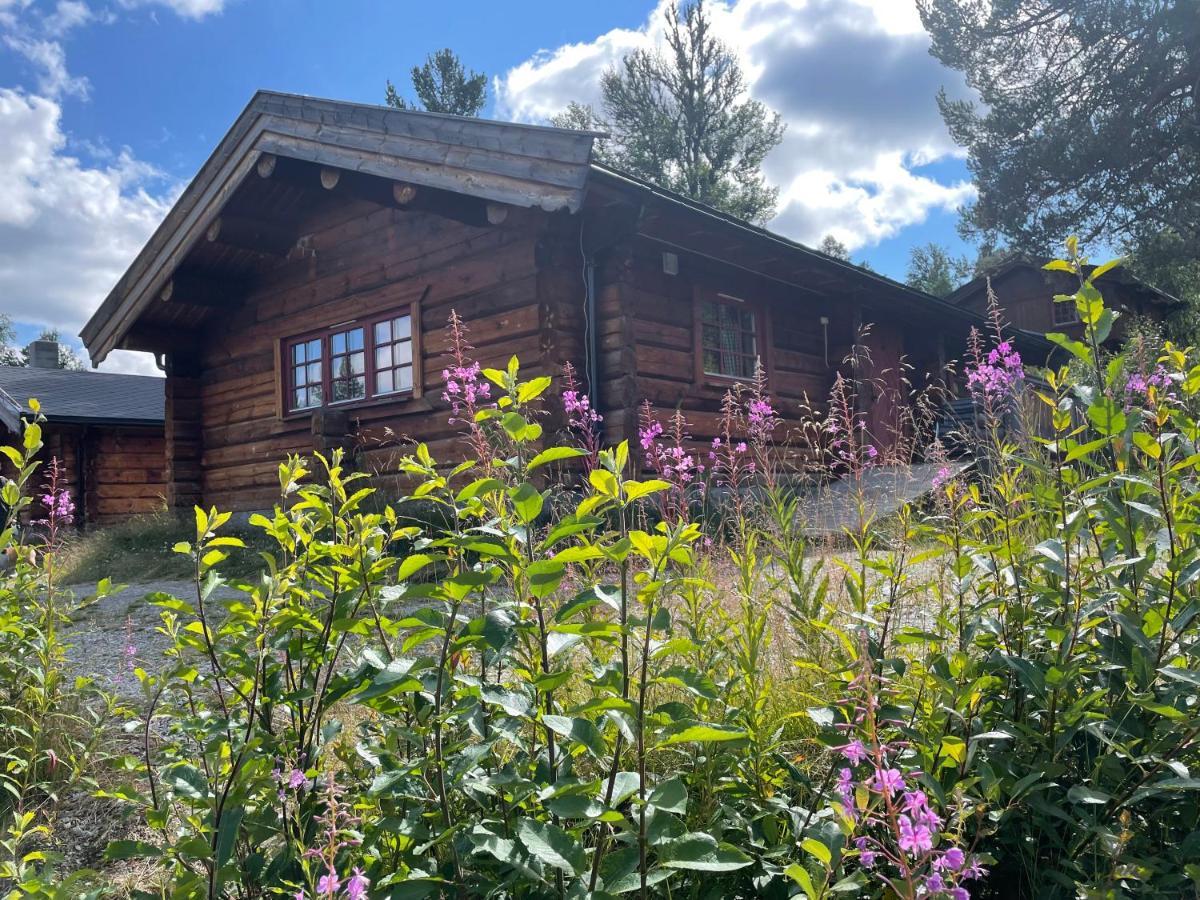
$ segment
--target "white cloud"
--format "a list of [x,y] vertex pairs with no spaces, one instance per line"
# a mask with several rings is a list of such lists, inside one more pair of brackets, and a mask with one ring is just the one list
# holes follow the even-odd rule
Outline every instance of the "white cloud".
[[[4,297],[4,311],[17,321],[58,328],[69,334],[76,333],[112,287],[170,207],[170,198],[148,192],[160,176],[152,167],[135,159],[126,149],[99,166],[90,166],[66,152],[66,137],[61,128],[61,107],[52,99],[0,87],[0,297]],[[121,370],[153,370],[153,361],[143,355],[122,354],[110,368]]]
[[40,70],[38,78],[38,88],[41,93],[55,98],[65,94],[87,100],[90,85],[86,77],[71,76],[67,69],[64,49],[58,41],[31,38],[12,34],[4,36],[4,42],[6,46],[23,56]]
[[181,17],[196,20],[222,13],[229,0],[119,0],[121,6],[128,9],[152,6],[164,7],[171,10]]
[[[714,31],[739,55],[753,95],[781,113],[789,127],[784,142],[769,156],[763,171],[781,189],[779,211],[773,229],[812,244],[831,231],[851,248],[873,244],[925,219],[932,210],[954,209],[973,196],[969,183],[944,184],[916,170],[923,164],[959,154],[942,123],[934,98],[942,85],[954,96],[967,96],[960,74],[941,67],[928,53],[929,43],[912,0],[736,0],[727,4],[709,1]],[[588,42],[543,51],[495,79],[498,113],[523,121],[543,121],[573,101],[598,103],[600,74],[631,50],[661,42],[663,14],[668,0],[662,0],[640,30],[615,29]]]

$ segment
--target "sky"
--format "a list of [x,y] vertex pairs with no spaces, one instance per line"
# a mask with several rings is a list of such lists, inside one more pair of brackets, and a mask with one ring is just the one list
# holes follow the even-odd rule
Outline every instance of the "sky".
[[[491,76],[486,117],[542,123],[572,101],[597,102],[601,73],[632,49],[660,43],[665,0],[608,0],[598,3],[551,0],[446,0],[440,3],[376,0],[0,0],[0,309],[16,322],[21,343],[52,326],[80,347],[75,337],[257,88],[381,103],[387,78],[406,92],[409,68],[440,47],[453,47],[467,66]],[[763,167],[769,181],[781,188],[777,215],[770,228],[809,245],[831,233],[851,249],[853,259],[902,280],[910,248],[933,240],[970,254],[956,235],[957,208],[974,196],[964,159],[941,122],[935,99],[940,88],[956,98],[970,96],[960,76],[935,61],[911,0],[708,0],[718,35],[736,52],[747,75],[750,94],[782,114],[788,130]],[[153,373],[149,355],[117,352],[104,369]]]

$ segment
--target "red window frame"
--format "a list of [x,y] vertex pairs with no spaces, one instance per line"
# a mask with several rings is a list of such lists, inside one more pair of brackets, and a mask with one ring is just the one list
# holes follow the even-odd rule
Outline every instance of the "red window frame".
[[[352,407],[368,404],[400,400],[419,396],[421,388],[420,312],[416,303],[284,338],[279,342],[278,351],[281,389],[280,412],[283,417],[301,416],[320,410]],[[378,371],[376,350],[386,346],[389,350],[389,358],[394,358],[392,349],[405,343],[410,345],[410,361],[385,367],[394,373],[408,366],[411,371],[410,386],[399,390],[378,391],[376,377]],[[333,383],[341,379],[334,377],[335,361],[360,352],[364,355],[362,374],[366,386],[362,396],[333,401]],[[319,340],[321,376],[320,382],[297,383],[293,348]],[[300,407],[294,406],[296,389],[320,385],[322,403]],[[345,347],[344,352],[334,353],[334,337],[360,330],[362,334],[362,350]],[[409,329],[407,338],[395,338],[392,321],[408,316]],[[377,326],[388,325],[389,340],[381,344],[376,342]],[[360,377],[355,372],[350,378]],[[307,359],[303,365],[311,365]]]

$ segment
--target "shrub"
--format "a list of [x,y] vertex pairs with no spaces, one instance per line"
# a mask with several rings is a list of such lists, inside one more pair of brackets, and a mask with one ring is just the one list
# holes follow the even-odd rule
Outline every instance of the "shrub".
[[[597,418],[570,380],[560,400],[547,400],[552,379],[474,365],[457,317],[446,393],[472,458],[439,464],[422,445],[398,464],[408,492],[386,504],[338,454],[281,464],[279,505],[252,521],[270,548],[235,600],[214,599],[244,541],[229,532],[229,514],[196,509],[192,535],[174,548],[193,576],[187,596],[153,595],[173,644],[164,670],[137,672],[145,693],[138,754],[122,762],[131,783],[114,791],[159,834],[155,842],[116,841],[107,855],[155,859],[174,897],[665,896],[712,897],[1181,897],[1198,886],[1198,701],[1197,401],[1200,367],[1174,345],[1110,357],[1101,351],[1114,319],[1095,284],[1110,267],[1087,270],[1072,241],[1069,257],[1050,266],[1076,274],[1084,341],[1051,335],[1073,362],[1055,371],[1031,372],[1001,333],[975,338],[964,379],[980,413],[972,446],[982,477],[972,482],[933,445],[926,459],[944,462],[929,503],[902,508],[884,531],[866,500],[867,471],[883,457],[863,426],[852,384],[838,379],[827,412],[806,425],[814,455],[803,461],[776,450],[779,422],[763,382],[726,398],[720,439],[699,453],[681,413],[666,423],[645,412],[637,446],[600,447]],[[818,554],[805,532],[809,485],[836,471],[858,510],[841,553]],[[548,401],[564,404],[565,441],[549,440],[540,421]]]

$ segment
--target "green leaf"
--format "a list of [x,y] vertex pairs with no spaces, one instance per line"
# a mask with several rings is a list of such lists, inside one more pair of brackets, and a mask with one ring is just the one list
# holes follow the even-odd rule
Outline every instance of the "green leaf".
[[665,845],[662,851],[666,857],[663,861],[663,865],[672,868],[689,870],[719,872],[736,870],[752,864],[754,860],[732,845],[725,843],[719,843],[710,835],[702,833],[689,833]]
[[552,378],[545,376],[539,376],[521,384],[518,388],[518,394],[517,398],[519,403],[528,403],[542,394],[552,384]]
[[748,736],[745,731],[708,725],[692,725],[681,731],[671,735],[658,746],[670,746],[685,743],[700,743],[745,740]]
[[585,747],[592,755],[599,759],[604,757],[607,751],[607,745],[602,734],[594,723],[585,718],[554,715],[546,715],[542,717],[543,723],[554,732]]
[[541,493],[528,482],[525,482],[510,490],[510,496],[515,511],[523,524],[529,524],[536,520],[541,513],[544,503],[544,499]]
[[133,840],[115,840],[109,842],[104,851],[104,860],[109,861],[119,861],[140,858],[159,858],[164,854],[161,847],[146,842]]
[[686,814],[688,797],[686,788],[679,777],[675,776],[657,785],[646,800],[649,804],[663,811],[680,815]]
[[832,860],[832,853],[826,845],[813,838],[805,838],[801,843],[801,847],[807,852],[819,860],[826,869],[830,867]]
[[531,471],[549,463],[586,456],[586,452],[575,448],[563,447],[551,447],[537,454],[528,464],[527,469]]
[[1095,805],[1104,805],[1111,801],[1111,796],[1109,794],[1079,785],[1074,785],[1069,790],[1067,796],[1070,801],[1076,803]]
[[518,824],[517,833],[520,840],[530,854],[545,864],[572,874],[581,874],[586,866],[586,855],[583,846],[561,828],[551,823],[545,823],[529,818],[522,818]]

